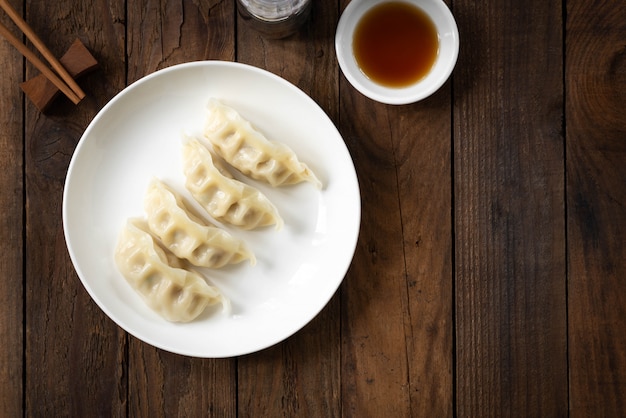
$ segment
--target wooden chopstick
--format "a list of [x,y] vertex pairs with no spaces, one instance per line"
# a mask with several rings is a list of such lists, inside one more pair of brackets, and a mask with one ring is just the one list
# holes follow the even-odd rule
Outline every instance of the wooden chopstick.
[[[6,0],[0,0],[0,6],[36,48],[57,72],[63,81],[62,81],[51,71],[22,43],[3,25],[0,29],[1,33],[15,47],[58,88],[76,104],[86,95],[63,66],[50,51],[30,27]],[[60,87],[66,84],[65,88]]]
[[31,51],[22,43],[0,22],[0,34],[4,37],[30,62],[61,91],[75,104],[78,104],[81,100],[67,84],[63,81],[51,70]]

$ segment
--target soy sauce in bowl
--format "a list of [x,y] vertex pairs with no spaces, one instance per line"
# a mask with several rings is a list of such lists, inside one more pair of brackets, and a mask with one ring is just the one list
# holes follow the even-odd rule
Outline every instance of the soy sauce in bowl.
[[366,12],[356,26],[352,45],[355,59],[361,71],[374,82],[390,87],[404,87],[415,83],[423,78],[430,72],[437,57],[439,49],[439,36],[435,25],[429,16],[419,8],[413,5],[399,1],[381,3]]
[[413,103],[422,100],[436,92],[449,78],[456,64],[460,45],[459,34],[455,19],[444,0],[355,0],[348,3],[338,22],[335,38],[335,51],[340,68],[348,82],[357,90],[370,99],[386,104],[397,105]]

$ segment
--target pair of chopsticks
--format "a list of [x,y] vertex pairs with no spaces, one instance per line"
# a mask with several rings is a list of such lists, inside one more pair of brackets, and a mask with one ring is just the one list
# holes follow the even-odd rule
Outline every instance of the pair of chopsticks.
[[24,34],[58,74],[58,76],[49,68],[30,50],[18,39],[9,31],[7,27],[0,23],[0,34],[4,37],[30,62],[49,80],[75,104],[78,104],[86,95],[63,66],[54,56],[29,26],[8,2],[7,0],[0,0],[0,6]]

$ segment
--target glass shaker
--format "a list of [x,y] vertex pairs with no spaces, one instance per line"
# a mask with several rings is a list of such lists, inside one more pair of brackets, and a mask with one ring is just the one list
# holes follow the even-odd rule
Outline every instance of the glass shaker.
[[268,38],[283,38],[295,33],[298,29],[307,19],[310,13],[311,5],[311,0],[237,0],[238,11],[242,18],[252,27]]

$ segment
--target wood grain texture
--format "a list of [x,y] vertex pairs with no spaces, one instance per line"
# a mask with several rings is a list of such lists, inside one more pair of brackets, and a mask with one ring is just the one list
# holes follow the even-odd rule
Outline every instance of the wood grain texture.
[[209,1],[197,0],[186,0],[168,1],[156,1],[128,2],[128,37],[127,44],[129,60],[128,65],[128,84],[146,75],[159,69],[183,62],[211,59],[233,61],[235,52],[234,39],[234,25],[235,5],[227,1],[213,0]]
[[569,276],[569,334],[570,408],[572,417],[623,415],[626,405],[626,278],[626,137],[626,14],[624,6],[614,2],[590,2],[569,0],[567,4],[566,63],[567,177]]
[[340,372],[337,360],[339,356],[337,345],[339,338],[339,325],[336,312],[339,306],[335,298],[315,319],[296,334],[280,344],[257,353],[238,358],[238,416],[243,417],[272,416],[290,417],[309,416],[326,416],[333,417],[342,415],[339,391]]
[[[106,82],[84,79],[83,89],[90,95],[76,107],[68,101],[60,101],[49,116],[42,116],[31,103],[27,103],[25,136],[26,204],[27,227],[26,232],[26,349],[25,396],[26,416],[74,415],[118,416],[124,413],[126,391],[124,350],[125,336],[115,324],[104,315],[86,293],[76,274],[67,254],[63,232],[61,207],[63,185],[70,158],[83,130],[102,105],[102,98],[113,94],[124,85],[123,59],[106,64]],[[115,23],[124,19],[124,3],[97,1],[88,4],[77,3],[70,8],[63,4],[32,2],[26,6],[26,19],[57,57],[61,55],[78,36],[92,51],[123,55],[123,40]],[[28,67],[27,78],[37,75]]]
[[[350,0],[314,1],[311,19],[295,36],[281,40],[265,40],[238,17],[234,0],[136,0],[55,1],[10,0],[55,54],[60,57],[77,37],[87,46],[101,67],[78,81],[88,96],[77,106],[60,96],[44,116],[20,93],[19,83],[39,74],[0,38],[0,237],[0,416],[378,417],[604,417],[623,416],[626,405],[626,210],[626,11],[622,2],[577,0],[514,2],[449,1],[460,29],[461,53],[451,81],[429,99],[413,105],[387,106],[369,100],[352,88],[340,72],[334,53],[335,28],[340,14]],[[163,67],[203,59],[238,60],[279,74],[309,94],[338,126],[356,166],[363,204],[361,229],[355,257],[339,291],[317,317],[295,335],[263,351],[232,359],[197,359],[173,354],[150,346],[125,333],[97,307],[85,291],[69,259],[62,230],[62,192],[70,158],[82,133],[99,110],[128,84]],[[1,13],[2,22],[15,28]]]
[[[341,126],[355,160],[361,163],[356,167],[360,177],[363,206],[361,235],[354,266],[346,279],[342,295],[342,351],[343,355],[342,396],[345,411],[351,416],[453,416],[452,300],[451,191],[450,152],[451,147],[449,90],[445,88],[427,102],[402,108],[373,103],[346,85],[341,108],[348,114],[342,113]],[[435,190],[431,187],[435,180],[440,186]],[[389,215],[399,213],[399,217]]]
[[131,337],[129,353],[129,416],[146,417],[167,417],[171,416],[188,417],[236,417],[236,403],[234,382],[236,381],[236,362],[229,359],[193,359],[154,348]]
[[453,416],[453,404],[452,240],[451,113],[451,98],[448,84],[424,102],[406,106],[389,106],[376,103],[358,93],[342,76],[340,126],[357,166],[361,188],[363,207],[361,233],[354,264],[344,284],[342,296],[342,393],[343,409],[347,416]]
[[[410,410],[409,365],[409,354],[404,344],[406,340],[405,323],[408,315],[406,273],[403,249],[402,220],[399,213],[400,203],[393,138],[394,118],[388,107],[369,100],[352,88],[342,74],[340,94],[340,130],[354,160],[361,191],[362,213],[360,234],[353,264],[342,286],[342,405],[345,416],[373,417],[382,416],[407,416]],[[343,9],[348,2],[342,2]]]
[[377,104],[360,95],[342,80],[341,131],[355,160],[361,189],[362,217],[360,236],[353,265],[342,286],[342,394],[343,410],[350,416],[405,416],[410,409],[408,370],[409,354],[405,346],[406,337],[405,324],[408,314],[406,269],[403,250],[402,220],[399,213],[399,191],[392,137],[394,124],[393,113],[384,105]]
[[[0,56],[5,57],[0,80],[0,127],[0,209],[0,238],[0,314],[0,339],[3,348],[0,352],[0,411],[7,416],[22,416],[23,384],[23,346],[24,342],[23,327],[23,267],[24,263],[23,214],[24,185],[23,168],[23,148],[24,150],[22,99],[19,93],[19,84],[22,80],[23,66],[19,53],[8,43],[0,40]],[[3,15],[0,21],[16,34],[17,30]],[[21,4],[17,2],[12,4],[17,7]]]
[[456,413],[460,416],[566,416],[568,394],[563,382],[567,380],[564,193],[563,110],[561,12],[560,2],[535,1],[520,3],[511,1],[483,3],[454,1],[454,12],[463,18],[458,21],[463,46],[454,78],[455,281],[456,335]]
[[[340,396],[339,343],[339,300],[336,296],[313,321],[285,342],[259,353],[243,357],[239,360],[238,383],[239,415],[243,417],[268,416],[341,416]],[[338,120],[338,84],[332,37],[328,36],[333,30],[337,17],[337,10],[331,2],[314,2],[310,17],[306,25],[296,34],[288,38],[279,40],[264,38],[238,18],[237,61],[254,65],[276,73],[302,89],[321,105],[331,119]],[[315,82],[322,79],[323,83]]]
[[451,157],[452,144],[450,83],[446,85],[432,97],[418,104],[392,108],[394,121],[391,136],[396,160],[402,229],[407,296],[406,300],[405,333],[409,371],[410,411],[413,417],[448,417],[454,414],[453,377],[453,346],[454,324],[452,316],[453,309],[452,218],[452,180]]
[[[452,281],[451,242],[450,99],[447,87],[423,103],[402,107],[387,106],[373,102],[356,92],[342,77],[341,128],[357,165],[361,187],[363,207],[361,234],[355,264],[346,281],[342,294],[343,403],[349,416],[451,416],[453,411],[452,382],[452,354],[451,289]],[[432,191],[434,179],[442,186]]]
[[[132,82],[159,69],[184,62],[208,59],[233,60],[235,48],[234,39],[234,4],[226,1],[185,1],[128,2],[128,83]],[[132,337],[129,344],[129,411],[131,416],[207,416],[236,417],[236,360],[216,360],[191,358],[168,353],[154,348]]]

